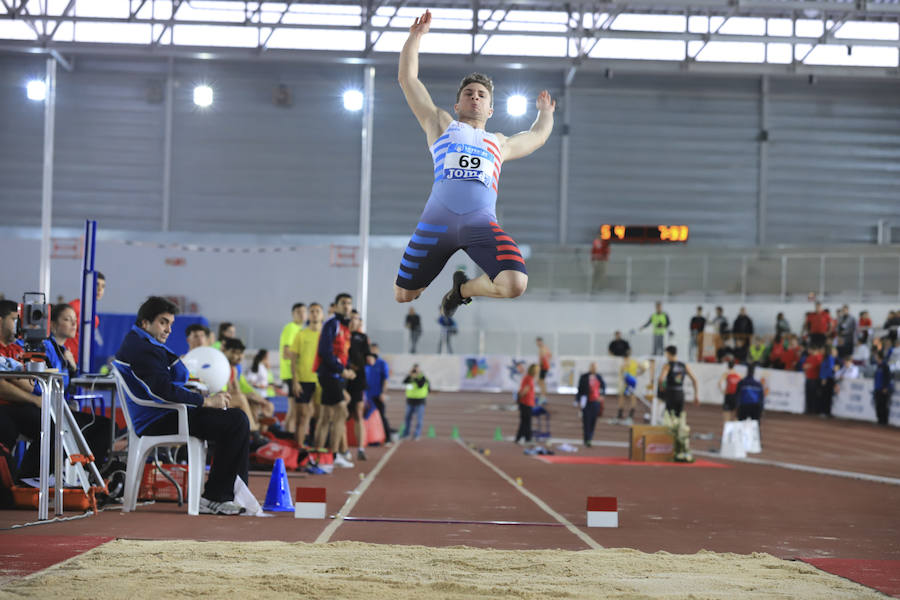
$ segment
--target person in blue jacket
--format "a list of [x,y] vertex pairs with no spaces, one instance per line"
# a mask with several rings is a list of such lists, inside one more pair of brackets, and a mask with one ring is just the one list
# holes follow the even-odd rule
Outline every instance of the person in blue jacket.
[[386,415],[387,387],[390,374],[390,370],[387,362],[379,356],[379,345],[374,343],[370,347],[371,353],[367,359],[367,364],[365,368],[367,387],[367,397],[372,400],[381,417],[388,445],[393,439],[394,433],[391,429]]
[[[153,296],[143,303],[138,311],[136,322],[118,350],[115,364],[136,396],[162,404],[177,403],[188,405],[188,427],[190,435],[214,443],[210,472],[200,502],[200,513],[210,514],[236,515],[244,510],[233,500],[236,476],[248,483],[250,424],[244,412],[237,408],[229,408],[230,395],[222,391],[207,397],[184,387],[189,375],[188,370],[177,355],[165,345],[178,308],[166,298]],[[133,425],[138,435],[168,435],[178,432],[178,411],[135,404],[126,398]]]
[[755,378],[756,363],[751,363],[747,368],[747,374],[738,384],[736,392],[737,404],[737,420],[740,421],[747,419],[760,420],[762,415],[767,388],[765,379],[760,380]]
[[827,350],[820,366],[820,373],[819,375],[821,382],[819,402],[819,413],[821,417],[832,417],[831,412],[835,387],[835,374],[836,370],[839,366],[838,362],[838,346],[833,346]]
[[883,351],[877,354],[877,364],[874,377],[873,398],[876,412],[877,420],[880,425],[888,425],[889,421],[891,400],[893,393],[893,385],[892,376],[887,359]]

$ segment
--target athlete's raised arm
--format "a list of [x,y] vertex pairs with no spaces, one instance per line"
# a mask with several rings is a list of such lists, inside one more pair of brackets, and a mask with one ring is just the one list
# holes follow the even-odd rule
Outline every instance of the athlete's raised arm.
[[425,132],[429,146],[440,136],[453,119],[450,115],[436,106],[426,88],[418,78],[418,57],[420,38],[430,30],[431,16],[430,11],[426,11],[421,17],[417,18],[410,28],[410,34],[400,54],[398,80],[403,91],[409,106]]
[[530,154],[542,146],[550,136],[553,126],[553,114],[557,103],[552,99],[548,91],[544,90],[538,96],[536,103],[538,111],[538,116],[528,131],[521,132],[505,139],[501,144],[504,161],[520,158]]

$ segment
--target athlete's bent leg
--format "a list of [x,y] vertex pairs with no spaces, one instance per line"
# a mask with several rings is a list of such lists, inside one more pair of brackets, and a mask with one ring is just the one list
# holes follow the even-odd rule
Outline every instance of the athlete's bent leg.
[[394,296],[396,301],[400,303],[410,302],[418,298],[424,290],[426,288],[422,288],[415,290],[408,290],[399,286],[395,282],[394,287]]
[[464,283],[460,288],[463,298],[478,296],[497,298],[513,298],[521,296],[525,291],[527,287],[528,276],[520,271],[512,270],[502,271],[492,280],[485,274]]

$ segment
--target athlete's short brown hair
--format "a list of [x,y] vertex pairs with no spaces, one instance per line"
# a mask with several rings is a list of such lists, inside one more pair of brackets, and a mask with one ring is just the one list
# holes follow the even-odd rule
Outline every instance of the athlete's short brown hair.
[[456,101],[459,102],[462,90],[471,83],[479,83],[488,89],[490,96],[490,106],[493,107],[494,95],[494,86],[492,80],[487,76],[478,72],[467,75],[462,81],[457,91]]

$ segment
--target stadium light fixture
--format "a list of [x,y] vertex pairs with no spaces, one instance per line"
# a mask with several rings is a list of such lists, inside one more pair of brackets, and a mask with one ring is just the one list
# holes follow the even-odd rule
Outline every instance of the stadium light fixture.
[[210,106],[213,102],[213,89],[207,85],[197,85],[193,91],[193,100],[195,105],[205,108]]
[[507,99],[507,110],[508,114],[514,117],[518,117],[524,115],[527,111],[527,99],[521,95],[513,95]]
[[46,83],[42,80],[32,80],[27,83],[26,88],[26,95],[29,100],[36,101],[44,101],[46,97]]
[[349,111],[360,111],[363,107],[364,101],[364,97],[363,93],[357,90],[348,90],[343,93],[343,104],[345,109]]

